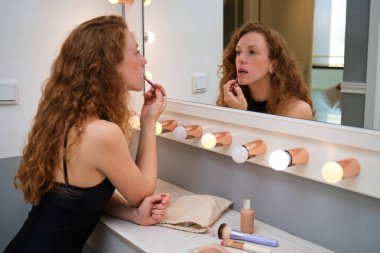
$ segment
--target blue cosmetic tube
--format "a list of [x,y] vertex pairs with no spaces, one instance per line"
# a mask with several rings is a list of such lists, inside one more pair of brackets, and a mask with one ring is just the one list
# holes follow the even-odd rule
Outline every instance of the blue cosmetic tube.
[[242,233],[242,232],[231,229],[230,235],[230,239],[239,240],[260,244],[274,247],[278,247],[278,241],[276,240],[263,237],[249,234]]

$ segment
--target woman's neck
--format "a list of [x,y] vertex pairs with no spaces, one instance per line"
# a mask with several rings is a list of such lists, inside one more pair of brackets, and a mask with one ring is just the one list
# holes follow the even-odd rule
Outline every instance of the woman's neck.
[[269,78],[266,78],[250,84],[248,86],[250,96],[255,100],[255,101],[260,102],[268,100],[270,92],[271,87]]

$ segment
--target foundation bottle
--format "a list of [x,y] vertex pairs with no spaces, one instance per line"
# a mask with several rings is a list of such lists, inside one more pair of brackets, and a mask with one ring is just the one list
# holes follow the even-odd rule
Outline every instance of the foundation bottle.
[[251,203],[250,199],[246,198],[243,201],[243,206],[240,212],[241,216],[240,223],[240,229],[242,233],[252,234],[254,231],[254,209],[251,208]]

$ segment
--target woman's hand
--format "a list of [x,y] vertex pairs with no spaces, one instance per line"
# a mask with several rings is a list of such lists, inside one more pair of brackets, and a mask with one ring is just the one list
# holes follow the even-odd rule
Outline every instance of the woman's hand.
[[223,86],[224,92],[224,96],[223,98],[225,103],[231,108],[246,110],[247,110],[248,107],[247,102],[242,91],[242,90],[238,84],[235,80],[231,80],[224,84]]
[[156,122],[158,118],[163,112],[166,106],[167,101],[166,96],[166,92],[163,87],[163,86],[159,84],[155,84],[155,87],[151,87],[144,95],[144,105],[143,105],[140,117],[141,123],[145,121],[154,120],[152,121]]
[[170,205],[170,194],[164,193],[166,194],[159,194],[147,197],[146,197],[136,211],[136,219],[135,223],[136,223],[140,225],[151,225],[159,223],[164,217],[167,209]]

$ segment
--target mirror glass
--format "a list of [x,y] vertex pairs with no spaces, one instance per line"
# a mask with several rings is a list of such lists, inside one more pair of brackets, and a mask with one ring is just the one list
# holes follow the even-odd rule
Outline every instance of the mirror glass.
[[[146,70],[152,81],[163,84],[167,91],[168,97],[174,99],[214,105],[218,95],[220,74],[218,72],[222,59],[223,49],[233,31],[242,24],[248,21],[257,21],[270,25],[282,34],[301,67],[310,89],[318,121],[336,124],[341,124],[361,127],[362,122],[356,125],[342,119],[344,95],[340,89],[345,76],[349,76],[351,80],[357,81],[359,77],[352,76],[352,71],[346,75],[346,65],[356,59],[345,58],[347,0],[203,0],[167,0],[163,1],[153,0],[145,1],[144,12],[144,24],[145,38],[144,53],[147,60]],[[364,94],[355,94],[361,102],[364,98]]]

